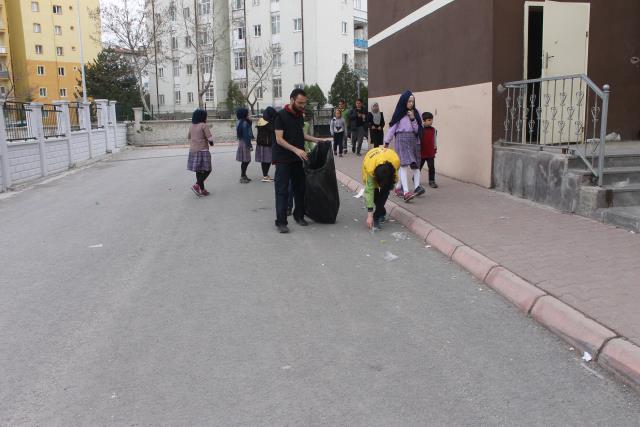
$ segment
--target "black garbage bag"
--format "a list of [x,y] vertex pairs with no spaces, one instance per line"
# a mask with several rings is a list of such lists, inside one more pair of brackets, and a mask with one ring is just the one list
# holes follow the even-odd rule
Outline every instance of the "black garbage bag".
[[330,143],[318,143],[309,155],[309,159],[305,164],[306,181],[305,200],[305,214],[313,220],[319,223],[334,224],[338,215],[340,204],[339,193],[334,160]]

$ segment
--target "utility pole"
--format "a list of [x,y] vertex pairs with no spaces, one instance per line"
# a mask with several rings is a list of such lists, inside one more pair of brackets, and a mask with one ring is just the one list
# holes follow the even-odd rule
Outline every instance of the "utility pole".
[[[77,0],[77,6],[76,4],[77,12],[77,18],[80,47],[81,71],[82,80],[83,102],[87,102],[86,72],[85,68],[84,53],[83,39],[81,17],[80,0]],[[125,7],[126,5],[126,0],[125,1]]]
[[201,94],[201,84],[200,65],[199,48],[198,50],[199,42],[199,28],[198,15],[197,0],[194,0],[194,13],[195,27],[194,31],[195,43],[196,69],[197,79],[197,94],[198,98],[199,108],[202,108],[203,106]]
[[[250,54],[248,50],[247,37],[248,39],[248,30],[246,8],[246,0],[243,0],[243,8],[244,30],[245,33],[244,36],[245,64],[246,93],[248,94],[249,86],[249,62],[251,59],[249,56]],[[248,95],[247,98],[248,100]]]
[[300,0],[301,6],[301,23],[302,27],[301,31],[302,39],[302,75],[303,85],[306,85],[305,70],[305,39],[304,10],[304,0]]
[[152,16],[152,24],[154,51],[155,75],[156,97],[157,109],[158,113],[160,111],[159,92],[158,64],[157,36],[156,32],[157,30],[156,20],[155,5],[155,0],[151,0]]

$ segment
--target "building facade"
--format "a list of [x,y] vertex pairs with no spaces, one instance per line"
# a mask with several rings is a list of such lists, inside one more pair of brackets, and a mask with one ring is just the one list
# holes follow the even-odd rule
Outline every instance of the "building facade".
[[[623,139],[640,138],[638,115],[640,107],[640,29],[633,19],[640,14],[640,2],[621,0],[559,1],[491,0],[395,0],[393,8],[381,1],[373,3],[369,11],[371,37],[369,43],[371,70],[369,91],[370,101],[377,100],[388,115],[393,111],[400,94],[408,88],[415,93],[418,108],[435,114],[435,125],[439,131],[438,168],[443,174],[487,187],[492,185],[492,144],[505,136],[505,95],[500,93],[501,84],[524,79],[579,74],[586,74],[600,87],[610,83],[612,90],[609,112],[609,129],[622,135]],[[614,26],[602,25],[603,22],[616,22]]]
[[10,44],[7,20],[6,0],[0,0],[0,99],[12,98],[12,80],[11,71],[10,48]]
[[[83,0],[79,11],[75,0],[34,1],[30,0],[11,0],[5,3],[10,38],[11,75],[9,80],[10,96],[18,100],[48,103],[54,100],[73,100],[81,90],[78,81],[81,77],[81,38],[85,63],[93,60],[101,50],[100,29],[90,16],[90,11],[95,10],[99,7],[99,0]],[[2,56],[0,48],[0,61]]]
[[[228,45],[225,55],[215,55],[213,66],[216,70],[211,97],[204,98],[209,109],[224,109],[230,81],[248,93],[256,111],[270,105],[278,107],[287,102],[289,93],[296,87],[318,84],[327,96],[336,74],[345,62],[354,68],[361,78],[363,84],[367,86],[368,68],[368,44],[367,0],[209,0],[196,0],[197,5],[210,4],[205,7],[198,6],[195,10],[199,17],[210,9],[214,11],[213,16],[220,17],[226,11],[226,21],[213,19],[212,27],[205,29]],[[182,55],[179,63],[172,56],[159,59],[157,73],[154,64],[150,72],[150,91],[152,102],[161,113],[189,112],[198,106],[198,100],[187,94],[197,90],[197,76],[189,72],[195,68],[195,57]],[[176,9],[180,17],[193,1],[171,0],[154,0],[154,7],[158,10]],[[161,46],[180,46],[184,44],[183,23],[159,39]],[[206,35],[195,40],[196,44],[207,40]]]

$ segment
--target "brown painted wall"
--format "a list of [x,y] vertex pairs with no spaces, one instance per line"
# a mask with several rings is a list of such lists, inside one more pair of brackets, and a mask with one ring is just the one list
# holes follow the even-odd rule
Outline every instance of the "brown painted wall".
[[[400,93],[407,89],[417,92],[477,84],[492,81],[493,35],[493,15],[492,8],[493,0],[458,0],[452,3],[371,47],[369,51],[369,88],[371,97],[379,97]],[[376,7],[374,1],[369,7],[369,26],[380,28],[387,18],[388,7]],[[385,28],[410,13],[418,7],[414,3],[428,3],[406,0],[396,2],[404,7],[406,13],[383,27]],[[410,4],[414,4],[414,9],[409,8]]]
[[429,3],[434,0],[368,0],[368,14],[369,34],[372,36],[380,32],[419,8]]
[[[640,57],[640,26],[637,21],[640,14],[640,0],[591,0],[590,34],[589,49],[588,75],[598,85],[611,84],[612,90],[608,130],[622,133],[623,139],[640,139],[640,65],[631,65],[631,57]],[[495,0],[494,15],[494,39],[493,76],[494,88],[501,82],[523,79],[524,33],[523,25],[524,15],[524,0]],[[503,132],[504,109],[502,97],[495,97],[493,104],[493,136],[496,141]]]

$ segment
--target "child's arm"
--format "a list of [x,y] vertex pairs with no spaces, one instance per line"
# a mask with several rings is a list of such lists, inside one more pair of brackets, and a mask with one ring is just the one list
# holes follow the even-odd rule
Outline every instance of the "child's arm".
[[365,203],[367,210],[367,225],[370,229],[373,228],[373,214],[375,205],[374,202],[374,193],[375,189],[374,178],[368,175],[366,182],[364,194]]
[[385,137],[384,141],[384,145],[387,146],[391,143],[395,135],[399,122],[390,127]]
[[334,136],[335,130],[335,126],[336,120],[335,118],[331,120],[330,125],[330,132],[331,136]]
[[204,126],[204,130],[203,130],[205,138],[209,143],[210,147],[214,145],[213,137],[210,129],[208,126]]

